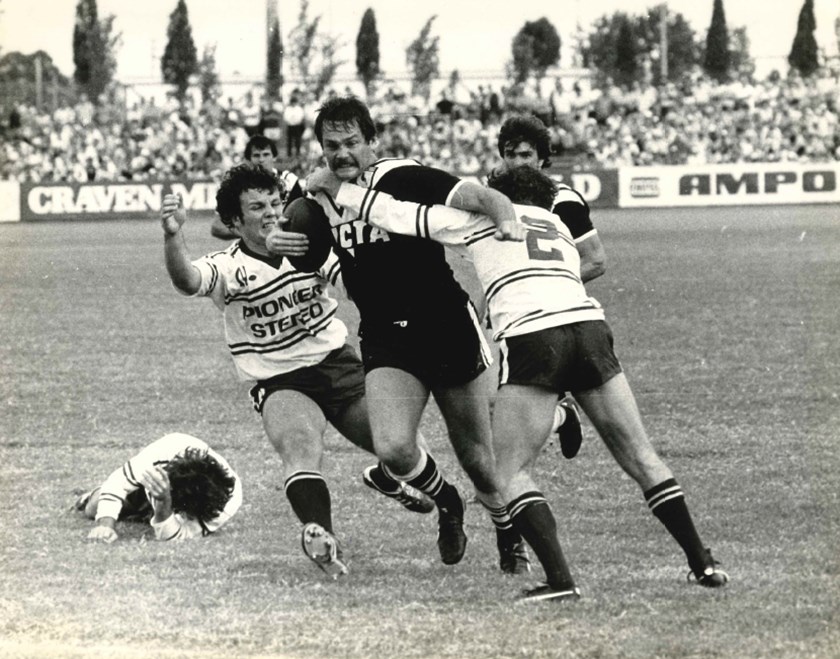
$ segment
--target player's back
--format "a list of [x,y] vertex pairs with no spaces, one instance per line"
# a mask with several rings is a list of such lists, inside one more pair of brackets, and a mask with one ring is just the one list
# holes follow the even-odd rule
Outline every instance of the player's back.
[[495,338],[527,333],[554,326],[585,320],[604,319],[603,311],[597,301],[588,296],[580,278],[580,258],[569,229],[555,214],[534,206],[514,205],[519,219],[529,229],[525,241],[499,241],[494,238],[495,228],[487,218],[482,221],[480,228],[464,241],[473,258],[478,277],[482,284],[490,311]]

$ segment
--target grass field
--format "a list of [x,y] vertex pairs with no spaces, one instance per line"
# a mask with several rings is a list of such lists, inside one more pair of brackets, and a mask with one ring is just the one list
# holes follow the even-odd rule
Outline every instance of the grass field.
[[[546,447],[537,475],[559,519],[561,539],[585,598],[574,604],[515,605],[515,593],[537,579],[500,575],[490,522],[475,504],[466,512],[469,547],[461,565],[446,567],[437,560],[435,516],[414,516],[365,489],[359,473],[372,460],[331,431],[324,471],[333,491],[334,516],[352,572],[343,582],[327,582],[299,550],[298,525],[281,490],[280,466],[226,354],[220,318],[210,302],[183,300],[170,286],[163,265],[160,231],[155,221],[0,225],[0,302],[6,338],[0,348],[0,476],[5,500],[0,515],[0,657],[45,657],[840,657],[840,208],[814,207],[599,212],[594,215],[609,257],[607,274],[589,288],[606,307],[623,363],[655,443],[685,489],[700,531],[733,579],[721,593],[687,584],[683,555],[651,515],[634,483],[620,472],[588,424],[580,457],[566,462],[555,446]],[[214,538],[189,544],[149,543],[145,526],[124,524],[120,541],[109,547],[84,542],[90,524],[69,510],[75,487],[94,485],[144,444],[173,429],[197,434],[224,454],[245,481],[245,502],[239,515]],[[446,472],[466,490],[469,484],[448,450],[438,412],[430,406],[422,427]],[[186,228],[194,256],[219,246],[208,234],[209,218],[200,218]],[[457,266],[468,289],[476,286],[467,268]],[[347,309],[344,315],[355,330],[355,314]]]

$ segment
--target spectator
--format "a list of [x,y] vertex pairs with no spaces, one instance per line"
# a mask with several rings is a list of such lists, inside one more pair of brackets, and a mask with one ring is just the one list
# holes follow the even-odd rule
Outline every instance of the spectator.
[[293,92],[290,99],[289,103],[283,111],[283,120],[286,126],[286,154],[288,158],[297,158],[301,155],[302,139],[305,127],[305,114],[304,109],[301,104],[297,93]]

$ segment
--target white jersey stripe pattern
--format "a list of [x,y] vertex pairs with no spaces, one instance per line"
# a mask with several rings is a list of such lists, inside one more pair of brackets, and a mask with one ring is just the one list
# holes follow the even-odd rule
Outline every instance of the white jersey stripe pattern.
[[251,253],[237,240],[225,250],[213,253],[192,262],[201,275],[201,284],[195,296],[208,296],[223,314],[226,340],[240,379],[248,381],[262,381],[279,374],[318,364],[332,351],[343,346],[347,336],[346,326],[336,317],[337,303],[327,290],[329,284],[343,289],[339,259],[331,252],[319,272],[311,273],[296,271],[285,258],[267,259]]
[[531,206],[514,205],[519,219],[529,229],[526,241],[499,241],[492,237],[497,228],[487,216],[438,205],[428,206],[397,200],[383,192],[375,192],[352,184],[342,183],[335,201],[343,207],[360,213],[360,219],[390,232],[429,238],[468,252],[485,293],[496,340],[572,323],[604,319],[603,310],[597,300],[588,296],[580,278],[580,257],[568,228],[559,217],[548,210]]

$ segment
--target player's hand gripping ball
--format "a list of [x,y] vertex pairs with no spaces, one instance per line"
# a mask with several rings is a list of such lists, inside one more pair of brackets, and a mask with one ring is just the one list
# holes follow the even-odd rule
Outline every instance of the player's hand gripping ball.
[[289,204],[283,213],[289,222],[283,228],[287,231],[305,234],[309,242],[309,248],[305,255],[297,256],[289,256],[288,259],[292,266],[298,270],[306,272],[315,272],[324,264],[330,252],[333,241],[332,233],[329,221],[320,205],[315,201],[309,198],[298,198]]

